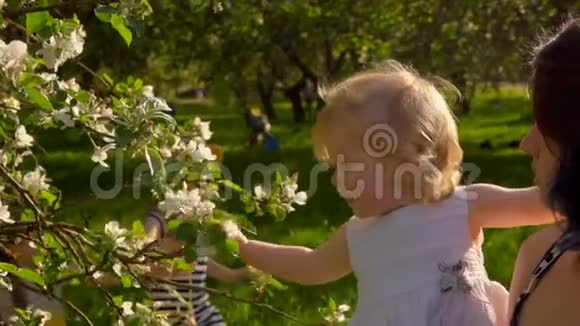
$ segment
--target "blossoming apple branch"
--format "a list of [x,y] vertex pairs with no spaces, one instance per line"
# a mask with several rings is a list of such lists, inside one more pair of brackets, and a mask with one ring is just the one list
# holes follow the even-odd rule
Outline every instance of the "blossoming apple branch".
[[[226,235],[233,236],[238,233],[253,228],[243,215],[235,215],[222,209],[226,200],[222,194],[225,189],[236,191],[245,205],[245,214],[269,215],[281,220],[298,205],[303,205],[307,198],[304,192],[297,191],[296,176],[284,179],[278,173],[274,182],[267,187],[256,186],[253,192],[247,191],[223,177],[215,166],[215,157],[206,142],[211,139],[210,123],[197,119],[184,126],[177,125],[165,100],[155,95],[154,88],[135,78],[115,82],[109,76],[96,74],[77,59],[83,51],[86,40],[84,29],[77,17],[59,19],[51,16],[49,9],[91,5],[99,19],[114,28],[128,45],[132,42],[132,33],[127,21],[141,21],[152,13],[147,0],[92,1],[42,1],[43,5],[35,6],[33,1],[11,1],[9,6],[4,0],[0,0],[0,28],[12,25],[27,33],[26,43],[18,39],[0,40],[0,176],[3,181],[0,187],[0,286],[12,291],[14,298],[21,287],[53,297],[69,307],[88,324],[92,325],[91,318],[72,303],[54,293],[54,287],[61,284],[91,284],[96,286],[113,311],[118,325],[128,322],[144,325],[169,325],[166,315],[145,304],[145,300],[130,301],[122,295],[114,296],[99,282],[104,275],[113,275],[125,288],[144,289],[152,282],[167,282],[148,275],[149,264],[158,264],[171,270],[180,269],[189,270],[198,249],[197,234],[204,234],[205,247],[210,247],[223,240],[213,227],[218,225]],[[148,241],[141,223],[136,221],[129,227],[123,227],[116,221],[110,221],[101,229],[92,229],[76,224],[57,222],[53,219],[67,209],[61,193],[53,184],[37,157],[40,148],[37,142],[38,134],[46,129],[73,130],[90,140],[93,152],[90,160],[106,168],[110,152],[120,150],[146,162],[153,183],[151,192],[168,221],[169,226],[186,245],[183,257],[169,257],[154,250],[155,241]],[[92,73],[110,89],[106,96],[98,96],[90,89],[84,89],[74,79],[62,80],[58,74],[60,66],[77,63]],[[14,324],[44,324],[51,315],[22,302],[15,302],[18,307],[10,322]],[[32,265],[20,264],[13,249],[24,244],[35,251]],[[281,285],[269,276],[256,272],[255,282],[257,287]],[[291,319],[295,319],[267,305],[246,299],[237,298],[213,289],[205,290],[269,309]],[[228,242],[226,246],[235,252],[235,247]]]

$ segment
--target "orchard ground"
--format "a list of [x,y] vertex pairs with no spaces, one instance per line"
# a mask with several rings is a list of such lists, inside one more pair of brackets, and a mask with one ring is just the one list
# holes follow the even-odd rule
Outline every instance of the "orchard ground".
[[[533,180],[528,156],[517,148],[517,144],[531,124],[530,107],[523,88],[503,87],[500,92],[482,91],[477,94],[471,114],[459,118],[460,139],[465,153],[464,162],[476,165],[481,173],[475,176],[474,182],[487,182],[510,187],[529,186]],[[125,189],[112,199],[95,201],[90,184],[90,175],[95,165],[90,159],[91,153],[82,151],[87,140],[73,134],[54,131],[46,134],[39,141],[48,154],[42,160],[54,182],[63,191],[72,208],[61,214],[60,219],[82,221],[93,227],[101,228],[108,220],[115,219],[128,224],[132,220],[141,218],[150,206],[147,199],[147,190],[140,191],[140,198],[135,198],[131,188],[131,179],[134,168],[130,163],[123,165]],[[273,131],[280,140],[282,148],[281,153],[271,153],[258,149],[247,150],[244,145],[249,133],[239,111],[233,107],[199,104],[177,106],[177,118],[180,123],[197,116],[210,121],[214,135],[211,142],[223,146],[225,153],[224,164],[232,171],[234,181],[241,182],[241,175],[249,164],[258,162],[266,164],[280,162],[290,170],[300,172],[299,184],[302,189],[308,187],[310,170],[316,163],[312,153],[310,135],[311,122],[299,126],[292,122],[289,104],[282,103],[277,106],[279,120],[273,123]],[[248,216],[257,227],[259,239],[285,244],[315,246],[326,240],[333,231],[350,217],[350,211],[334,190],[326,173],[321,173],[318,178],[317,190],[305,206],[300,207],[283,222],[277,224],[272,218]],[[348,303],[354,308],[356,301],[356,286],[353,276],[328,285],[305,287],[286,283],[288,290],[269,289],[267,293],[259,294],[246,283],[227,285],[210,282],[211,286],[241,297],[259,300],[309,323],[322,322],[318,307],[326,306],[330,296],[338,303]],[[532,232],[534,228],[520,228],[508,230],[487,230],[484,247],[487,269],[491,277],[508,287],[517,250],[521,242]],[[294,325],[271,311],[213,295],[212,300],[222,311],[227,320],[233,325]],[[94,289],[84,288],[80,291],[77,287],[66,290],[68,298],[90,310],[107,309],[104,303],[95,302]],[[240,266],[241,262],[224,251],[220,251],[218,259],[232,266]],[[113,184],[114,177],[107,175],[100,179],[103,189]],[[233,200],[230,208],[241,212],[240,206]],[[100,320],[97,324],[108,325],[108,320]]]

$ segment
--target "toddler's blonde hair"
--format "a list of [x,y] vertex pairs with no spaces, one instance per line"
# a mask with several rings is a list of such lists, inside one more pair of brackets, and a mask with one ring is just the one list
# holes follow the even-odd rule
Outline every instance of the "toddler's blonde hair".
[[[456,122],[443,94],[434,84],[437,83],[457,92],[453,86],[441,79],[432,82],[422,77],[414,70],[395,61],[389,61],[378,69],[358,73],[329,88],[320,90],[327,106],[319,113],[313,132],[314,153],[318,160],[333,163],[343,151],[349,147],[364,151],[375,157],[375,153],[369,153],[369,131],[380,130],[380,126],[387,126],[395,139],[389,139],[392,151],[381,158],[402,164],[409,163],[421,169],[421,201],[426,202],[433,202],[447,197],[454,192],[460,178],[460,169],[463,153],[459,145]],[[342,134],[348,138],[347,144],[335,140],[337,134]]]

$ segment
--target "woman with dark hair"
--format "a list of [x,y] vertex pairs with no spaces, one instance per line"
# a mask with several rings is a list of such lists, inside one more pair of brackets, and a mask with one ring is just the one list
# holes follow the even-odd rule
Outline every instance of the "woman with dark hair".
[[558,33],[543,42],[535,51],[532,63],[533,71],[530,84],[534,119],[535,123],[521,143],[521,148],[532,156],[536,183],[542,191],[557,220],[556,224],[531,236],[521,247],[516,263],[510,294],[510,311],[512,315],[511,325],[580,325],[580,198],[578,194],[580,177],[580,19],[573,19],[565,24]]

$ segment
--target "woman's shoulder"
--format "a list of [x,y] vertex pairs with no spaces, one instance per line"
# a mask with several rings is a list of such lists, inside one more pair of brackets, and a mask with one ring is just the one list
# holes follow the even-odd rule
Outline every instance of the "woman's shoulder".
[[525,240],[522,244],[520,248],[520,255],[525,255],[528,261],[532,261],[539,262],[549,248],[562,236],[564,228],[561,224],[553,224],[542,229],[534,233]]
[[516,260],[514,273],[512,279],[510,293],[510,311],[513,311],[518,296],[524,291],[531,281],[533,272],[536,267],[540,262],[542,258],[549,249],[561,236],[563,232],[561,226],[556,224],[544,228],[528,237],[521,245]]

